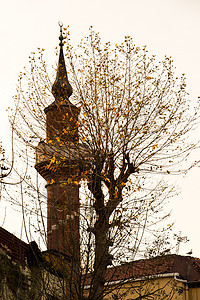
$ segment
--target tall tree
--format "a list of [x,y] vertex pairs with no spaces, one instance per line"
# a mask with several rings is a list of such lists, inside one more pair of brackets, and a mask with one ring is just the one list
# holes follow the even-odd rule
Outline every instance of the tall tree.
[[[197,122],[199,106],[190,108],[184,75],[179,78],[175,76],[172,59],[167,57],[161,62],[157,62],[155,56],[149,56],[146,47],[140,48],[135,46],[130,36],[126,36],[121,44],[112,46],[110,42],[103,44],[99,35],[91,27],[89,35],[81,41],[77,48],[72,47],[68,30],[66,29],[65,49],[68,74],[73,91],[69,101],[80,108],[78,127],[79,141],[90,160],[90,168],[83,169],[81,173],[81,187],[82,197],[80,211],[81,237],[82,241],[81,250],[81,264],[83,272],[83,286],[89,271],[92,277],[89,291],[88,299],[102,299],[106,291],[105,282],[107,268],[134,258],[139,251],[145,237],[166,214],[162,214],[164,201],[175,193],[174,189],[162,180],[164,175],[179,174],[192,167],[186,162],[186,158],[197,145],[189,137]],[[30,58],[30,68],[20,74],[15,101],[16,105],[14,129],[23,150],[24,145],[30,149],[35,149],[39,141],[43,140],[51,147],[55,147],[50,140],[45,140],[45,123],[44,108],[54,101],[51,91],[53,79],[49,76],[48,67],[44,59],[44,49],[38,49],[37,56],[34,52]],[[61,156],[51,155],[51,165],[60,164]],[[56,147],[62,146],[68,151],[69,144],[59,139]],[[79,147],[79,156],[84,161],[84,154]],[[41,202],[41,190],[37,201]],[[71,180],[75,183],[76,179],[73,175]],[[34,163],[31,157],[29,163]]]

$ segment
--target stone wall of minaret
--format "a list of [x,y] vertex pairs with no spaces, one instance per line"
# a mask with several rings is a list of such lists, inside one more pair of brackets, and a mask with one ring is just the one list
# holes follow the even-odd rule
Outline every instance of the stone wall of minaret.
[[55,100],[52,104],[45,108],[46,120],[46,142],[39,143],[36,153],[36,162],[35,169],[44,177],[47,182],[46,186],[47,190],[47,242],[48,250],[56,250],[74,258],[79,256],[80,247],[79,224],[79,165],[77,155],[78,141],[78,121],[79,109],[68,100],[72,93],[72,88],[68,80],[63,52],[63,39],[61,31],[60,40],[60,52],[56,79],[52,87],[52,92],[54,96]]

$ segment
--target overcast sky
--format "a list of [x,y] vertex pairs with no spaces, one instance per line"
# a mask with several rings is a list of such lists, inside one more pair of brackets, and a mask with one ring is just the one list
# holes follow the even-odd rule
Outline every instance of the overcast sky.
[[[97,32],[98,30],[103,40],[118,43],[122,41],[125,35],[131,35],[138,46],[147,45],[150,54],[155,54],[161,60],[165,55],[172,56],[177,71],[177,75],[186,74],[188,90],[191,98],[195,102],[200,94],[200,0],[103,0],[99,1],[93,0],[21,0],[6,0],[1,3],[0,22],[0,90],[1,94],[0,125],[0,139],[7,148],[9,143],[9,133],[6,108],[12,105],[12,97],[15,93],[18,74],[28,62],[29,54],[38,47],[47,49],[47,63],[54,64],[57,58],[55,54],[55,48],[58,44],[59,27],[57,22],[62,21],[65,27],[70,25],[71,37],[74,44],[78,43],[82,37],[88,33],[88,29],[91,24]],[[182,235],[187,235],[190,241],[186,246],[181,246],[180,253],[184,254],[193,248],[193,255],[200,257],[200,243],[199,239],[200,233],[200,170],[196,169],[184,178],[173,178],[181,186],[182,191],[178,197],[172,200],[173,217],[176,221],[175,228],[176,232],[182,231]],[[200,159],[200,151],[196,152],[196,158]]]

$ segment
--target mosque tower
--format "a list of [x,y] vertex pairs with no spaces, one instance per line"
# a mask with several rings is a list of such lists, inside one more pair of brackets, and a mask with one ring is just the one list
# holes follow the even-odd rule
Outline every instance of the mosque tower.
[[72,93],[72,88],[68,80],[63,51],[63,41],[62,26],[60,26],[60,51],[56,78],[52,88],[52,92],[54,96],[55,100],[52,104],[45,108],[46,120],[46,142],[39,143],[36,152],[36,163],[35,168],[46,181],[47,195],[47,244],[48,250],[55,250],[67,255],[69,257],[79,259],[80,251],[79,218],[79,204],[80,156],[78,136],[78,117],[80,110],[68,100]]

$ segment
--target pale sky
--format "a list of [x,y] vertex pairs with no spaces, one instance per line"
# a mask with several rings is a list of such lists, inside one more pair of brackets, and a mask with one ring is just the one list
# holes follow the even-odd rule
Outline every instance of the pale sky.
[[[62,21],[65,27],[69,24],[71,33],[71,39],[74,44],[78,43],[82,37],[88,34],[90,24],[99,32],[103,40],[118,43],[122,41],[125,35],[131,35],[136,45],[140,46],[147,45],[150,54],[154,54],[161,60],[165,55],[172,56],[177,70],[177,75],[186,74],[188,90],[191,98],[195,102],[200,94],[200,0],[103,0],[99,1],[93,0],[18,0],[6,0],[1,3],[0,22],[0,86],[1,98],[0,121],[0,139],[7,150],[9,146],[9,133],[6,108],[12,105],[12,97],[15,93],[18,74],[28,62],[28,58],[31,52],[35,51],[37,47],[45,48],[47,52],[47,61],[50,65],[56,62],[55,48],[58,44],[59,27],[57,22]],[[200,231],[200,183],[200,168],[191,172],[184,178],[174,178],[182,190],[178,197],[171,200],[173,211],[173,218],[176,222],[175,227],[176,232],[182,231],[182,235],[187,235],[191,241],[185,245],[181,245],[180,254],[184,254],[193,248],[193,256],[200,257],[200,243],[199,239]],[[14,226],[22,226],[13,220],[12,226],[8,226],[9,231]],[[200,159],[200,151],[196,151],[196,159]]]

